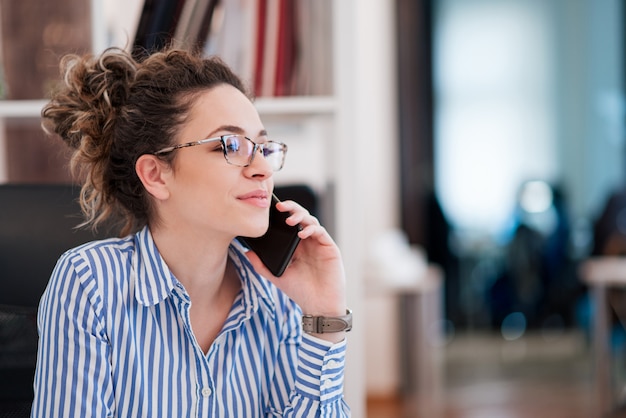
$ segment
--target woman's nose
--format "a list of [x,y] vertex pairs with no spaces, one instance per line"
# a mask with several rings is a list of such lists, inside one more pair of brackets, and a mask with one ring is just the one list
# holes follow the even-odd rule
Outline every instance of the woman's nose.
[[265,158],[262,145],[257,145],[254,151],[253,157],[250,163],[246,168],[250,168],[252,173],[251,176],[270,176],[273,174],[273,170],[268,160]]

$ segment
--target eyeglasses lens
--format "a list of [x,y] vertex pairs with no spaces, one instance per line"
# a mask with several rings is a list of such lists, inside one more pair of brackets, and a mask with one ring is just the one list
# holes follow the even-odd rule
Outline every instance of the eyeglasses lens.
[[263,154],[265,158],[269,163],[272,167],[275,172],[281,169],[284,161],[284,150],[282,144],[271,142],[265,144],[263,150]]
[[[240,166],[246,166],[251,163],[251,159],[255,146],[253,142],[244,136],[232,135],[224,138],[224,147],[227,160],[232,164]],[[279,143],[269,142],[262,146],[263,155],[275,172],[282,168],[284,156],[283,146]]]

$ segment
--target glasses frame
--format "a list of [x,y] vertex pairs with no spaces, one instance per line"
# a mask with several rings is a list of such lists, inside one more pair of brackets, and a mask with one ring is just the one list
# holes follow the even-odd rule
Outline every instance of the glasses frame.
[[[217,137],[209,138],[166,147],[153,153],[154,156],[166,155],[179,149],[216,142],[221,142],[223,154],[227,163],[239,167],[247,167],[252,164],[255,157],[259,150],[263,151],[268,144],[277,144],[281,147],[282,155],[281,165],[273,171],[277,172],[283,168],[286,154],[288,149],[287,145],[281,142],[270,141],[260,144],[256,143],[251,139],[243,135],[237,134],[228,134]],[[226,139],[232,137],[238,137],[243,138],[252,143],[253,147],[252,151],[248,158],[248,161],[245,165],[237,164],[229,160],[226,148]]]

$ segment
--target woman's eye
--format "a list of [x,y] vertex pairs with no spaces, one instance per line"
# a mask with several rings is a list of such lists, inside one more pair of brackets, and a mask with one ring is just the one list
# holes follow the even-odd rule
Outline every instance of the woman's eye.
[[266,158],[267,157],[273,154],[278,151],[278,150],[271,148],[263,148],[263,154]]
[[235,153],[239,151],[240,149],[240,144],[238,140],[234,139],[231,139],[224,144],[226,153]]

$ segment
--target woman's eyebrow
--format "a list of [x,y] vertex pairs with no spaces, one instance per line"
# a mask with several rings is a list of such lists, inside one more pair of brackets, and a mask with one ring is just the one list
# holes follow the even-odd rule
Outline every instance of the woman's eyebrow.
[[213,136],[218,132],[223,132],[225,131],[230,132],[236,134],[243,134],[243,129],[240,127],[233,125],[222,125],[213,130],[206,135],[207,139]]
[[[213,136],[218,132],[222,132],[225,131],[235,134],[245,135],[245,130],[242,128],[238,126],[234,125],[223,125],[219,127],[210,132],[206,137],[209,138]],[[258,134],[257,137],[263,136],[267,136],[267,132],[265,129],[261,129]]]

